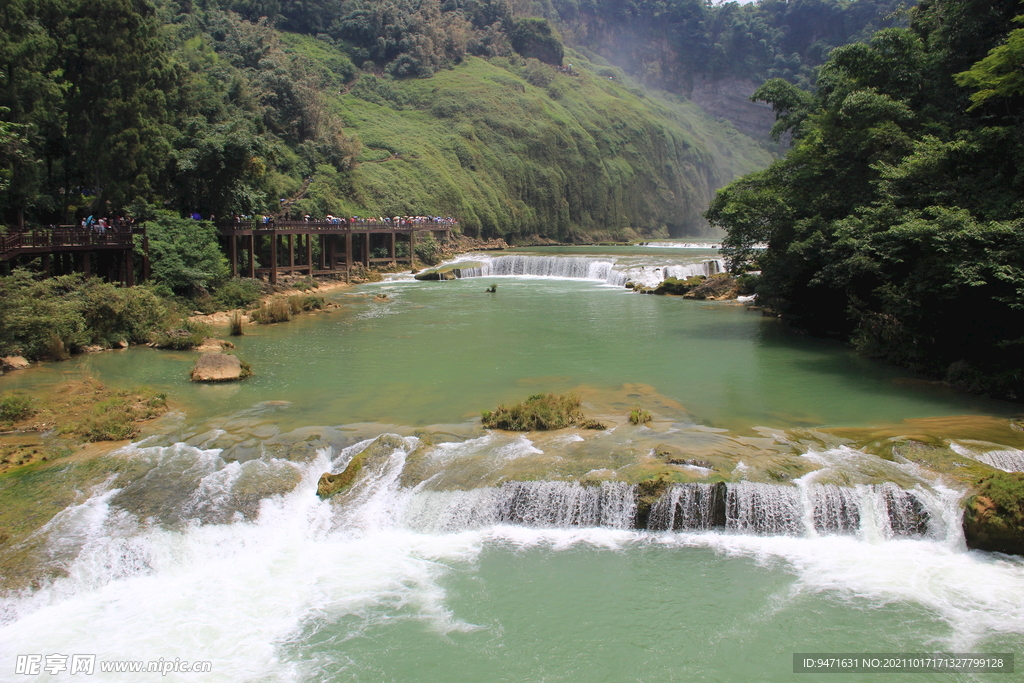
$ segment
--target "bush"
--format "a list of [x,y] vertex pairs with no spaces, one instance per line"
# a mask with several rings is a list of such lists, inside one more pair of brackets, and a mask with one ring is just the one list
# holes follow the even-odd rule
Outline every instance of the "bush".
[[148,341],[153,331],[166,328],[176,314],[174,303],[161,296],[154,288],[144,286],[124,287],[79,275],[69,275],[43,279],[19,268],[10,276],[0,278],[0,355],[16,354],[35,359],[40,357],[63,358],[89,344],[109,345],[120,341],[141,342]]
[[430,266],[440,263],[442,259],[441,249],[440,245],[431,234],[426,236],[417,238],[415,248],[416,257],[423,263]]
[[213,299],[221,309],[245,308],[259,301],[264,292],[264,288],[261,280],[247,279],[233,279],[226,282],[214,291]]
[[240,312],[236,310],[232,314],[229,323],[231,336],[241,336],[244,334],[242,316]]
[[756,293],[756,286],[761,276],[749,274],[745,274],[737,277],[736,280],[738,287],[738,295],[748,296]]
[[17,393],[5,395],[0,399],[0,423],[12,423],[27,419],[36,413],[35,401],[32,397]]
[[295,295],[288,298],[288,302],[290,310],[293,315],[303,312],[322,309],[326,303],[323,297],[308,295]]
[[201,345],[204,340],[209,336],[210,330],[208,326],[190,321],[186,321],[179,327],[156,332],[152,335],[152,343],[158,348],[165,348],[175,350],[185,350],[194,348]]
[[494,411],[482,411],[482,422],[484,427],[490,429],[501,429],[511,431],[530,431],[560,429],[571,426],[582,420],[583,416],[580,410],[581,399],[575,395],[536,394],[529,397],[524,401],[510,407],[501,405]]
[[287,299],[281,298],[274,298],[264,304],[250,313],[250,319],[257,324],[269,324],[281,322],[288,322],[291,318],[291,307]]
[[647,411],[637,406],[632,409],[629,415],[629,422],[635,425],[648,424],[652,419],[652,415]]

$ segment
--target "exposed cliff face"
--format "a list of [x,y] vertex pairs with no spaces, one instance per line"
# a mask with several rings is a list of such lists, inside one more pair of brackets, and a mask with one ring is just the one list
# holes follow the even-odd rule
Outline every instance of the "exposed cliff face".
[[712,116],[726,119],[738,130],[759,139],[767,138],[775,119],[771,106],[762,102],[753,102],[749,98],[759,85],[753,80],[733,77],[713,78],[705,76],[700,76],[695,79],[690,96],[692,100]]

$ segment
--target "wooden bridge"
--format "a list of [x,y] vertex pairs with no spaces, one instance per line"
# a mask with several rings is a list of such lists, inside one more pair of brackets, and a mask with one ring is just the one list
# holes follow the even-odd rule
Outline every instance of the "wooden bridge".
[[135,236],[140,236],[143,254],[142,279],[149,279],[148,241],[145,228],[128,225],[116,225],[101,232],[95,229],[64,225],[28,231],[19,231],[0,235],[0,262],[8,267],[29,259],[41,258],[43,273],[57,275],[79,272],[89,275],[94,274],[105,275],[107,279],[120,281],[130,286],[135,284]]
[[[411,269],[415,268],[416,234],[431,233],[438,239],[443,239],[454,226],[452,222],[428,221],[423,222],[349,221],[344,219],[312,221],[268,219],[247,221],[237,220],[218,224],[218,229],[235,277],[243,269],[247,277],[267,276],[270,282],[276,284],[280,274],[304,273],[310,276],[344,272],[348,277],[355,262],[367,267],[375,263],[408,263]],[[407,255],[397,256],[397,248],[399,235],[408,246]],[[386,250],[387,256],[373,257],[373,249]]]

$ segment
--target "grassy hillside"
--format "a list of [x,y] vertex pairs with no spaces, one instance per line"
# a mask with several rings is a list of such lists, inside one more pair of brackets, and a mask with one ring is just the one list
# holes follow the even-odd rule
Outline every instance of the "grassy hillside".
[[[318,215],[329,213],[366,215],[424,213],[458,216],[467,234],[519,238],[536,235],[562,240],[629,237],[635,234],[700,234],[707,226],[700,216],[715,190],[740,174],[766,166],[771,158],[764,148],[723,122],[712,121],[697,107],[683,100],[669,101],[628,83],[620,71],[588,62],[578,54],[568,54],[575,76],[534,60],[466,58],[461,64],[427,79],[392,80],[362,72],[353,85],[329,98],[348,135],[362,144],[351,174],[341,175],[325,164],[317,168],[308,196],[295,204],[297,210]],[[310,37],[291,35],[285,39],[288,47],[314,61],[330,58],[329,46]]]

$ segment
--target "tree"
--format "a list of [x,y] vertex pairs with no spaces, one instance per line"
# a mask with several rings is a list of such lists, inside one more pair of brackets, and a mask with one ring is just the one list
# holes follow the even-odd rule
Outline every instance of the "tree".
[[164,211],[158,213],[156,219],[147,223],[153,280],[165,285],[178,294],[189,295],[214,286],[228,277],[229,271],[228,264],[218,245],[216,228],[211,222],[180,218],[176,214]]

